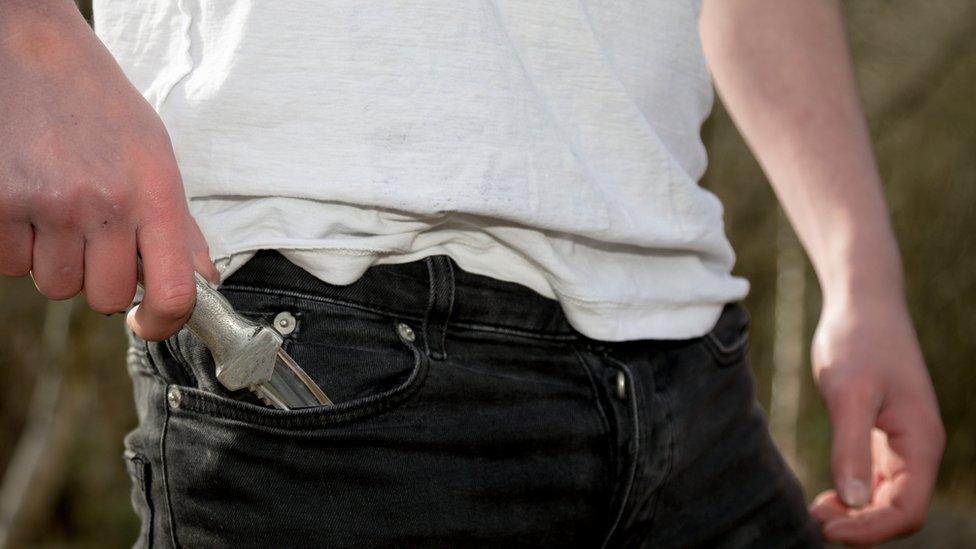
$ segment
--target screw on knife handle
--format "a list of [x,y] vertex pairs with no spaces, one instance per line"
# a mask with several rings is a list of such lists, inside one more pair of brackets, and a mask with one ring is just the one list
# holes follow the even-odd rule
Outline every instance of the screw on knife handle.
[[[227,389],[234,391],[269,381],[273,374],[276,353],[282,343],[282,337],[272,329],[252,321],[238,314],[230,303],[206,281],[200,273],[195,273],[196,298],[194,308],[186,324],[187,328],[205,344],[212,354],[216,367],[216,377]],[[142,266],[140,260],[137,264],[139,284],[142,288]]]

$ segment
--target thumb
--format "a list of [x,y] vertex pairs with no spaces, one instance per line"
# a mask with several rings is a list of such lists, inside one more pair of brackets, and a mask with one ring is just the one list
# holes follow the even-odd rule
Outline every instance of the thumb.
[[877,417],[878,407],[871,396],[871,392],[853,384],[839,388],[835,393],[826,397],[833,433],[833,441],[831,467],[835,486],[838,494],[845,505],[854,508],[863,507],[870,502],[872,483],[872,454],[871,433]]

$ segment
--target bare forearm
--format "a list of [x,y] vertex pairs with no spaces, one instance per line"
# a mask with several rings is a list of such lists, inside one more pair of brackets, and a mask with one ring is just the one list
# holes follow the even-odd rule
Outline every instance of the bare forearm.
[[812,346],[812,370],[830,414],[833,438],[831,464],[835,488],[819,495],[812,509],[828,541],[868,546],[915,530],[922,524],[933,487],[944,436],[931,383],[904,302],[901,266],[852,72],[837,0],[706,0],[701,21],[703,44],[717,86],[734,120],[762,165],[809,254],[820,278],[825,301]]
[[719,91],[739,129],[758,158],[814,264],[828,302],[842,302],[858,298],[902,298],[901,268],[897,248],[890,227],[879,178],[850,63],[839,9],[836,0],[710,0],[705,3],[701,21],[703,45]]

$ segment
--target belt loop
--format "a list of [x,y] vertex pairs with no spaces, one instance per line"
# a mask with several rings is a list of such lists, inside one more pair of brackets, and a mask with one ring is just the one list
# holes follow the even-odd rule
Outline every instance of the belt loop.
[[455,286],[452,262],[447,255],[437,255],[425,258],[429,276],[429,296],[428,305],[422,329],[427,355],[436,360],[444,360],[447,355],[445,345],[447,327],[453,306]]

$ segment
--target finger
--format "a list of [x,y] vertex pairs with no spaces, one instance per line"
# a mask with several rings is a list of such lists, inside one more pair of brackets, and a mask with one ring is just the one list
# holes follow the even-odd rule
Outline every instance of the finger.
[[937,409],[937,405],[901,398],[893,405],[886,407],[879,416],[878,421],[879,428],[874,431],[873,443],[875,447],[892,450],[879,454],[885,458],[878,463],[886,471],[904,470],[921,478],[930,477],[934,483],[935,473],[941,458],[945,440],[944,429],[938,416]]
[[27,223],[2,223],[0,227],[0,275],[17,277],[26,275],[30,272],[32,264],[32,254],[34,235],[32,227]]
[[859,546],[867,546],[877,544],[900,534],[902,529],[900,525],[902,519],[897,511],[889,506],[877,509],[867,510],[853,517],[845,517],[826,524],[823,528],[823,535],[826,540],[831,542]]
[[871,393],[852,380],[849,386],[841,388],[827,399],[833,433],[832,459],[831,463],[835,487],[842,501],[849,507],[862,507],[870,501],[872,483],[871,434],[877,415],[878,407],[873,401]]
[[872,545],[894,537],[907,535],[918,531],[925,522],[925,506],[928,499],[927,493],[923,493],[909,475],[901,475],[882,484],[879,489],[892,495],[891,501],[850,512],[845,516],[837,518],[826,523],[823,529],[824,536],[830,541],[855,545]]
[[848,513],[849,509],[844,505],[837,493],[833,490],[827,490],[818,495],[810,506],[809,510],[812,516],[822,525],[844,516]]
[[886,435],[875,432],[873,439],[879,459],[879,469],[882,473],[882,479],[875,488],[875,503],[864,509],[851,511],[847,516],[828,522],[824,528],[824,535],[830,540],[859,545],[872,544],[897,536],[909,534],[920,529],[924,523],[929,500],[933,489],[937,465],[925,452],[919,452],[918,448],[928,445],[931,434],[924,426],[907,423],[903,429]]
[[84,242],[80,234],[40,227],[36,229],[33,243],[31,272],[35,285],[41,294],[52,300],[61,300],[70,298],[80,292],[83,286],[84,264]]
[[188,215],[189,228],[188,228],[190,247],[193,262],[194,270],[202,275],[211,283],[216,284],[220,283],[220,275],[211,258],[209,252],[209,246],[201,231],[193,218]]
[[128,307],[135,295],[136,275],[135,265],[136,251],[134,231],[117,230],[110,233],[98,233],[90,235],[86,241],[85,252],[85,267],[84,292],[91,309],[104,314],[110,314],[122,311]]
[[188,247],[185,220],[185,207],[181,204],[169,204],[177,214],[168,216],[159,214],[150,222],[141,226],[137,232],[137,246],[142,259],[145,294],[141,305],[131,311],[127,318],[130,328],[140,337],[149,341],[161,341],[174,333],[186,322],[195,301],[195,284],[190,251]]

